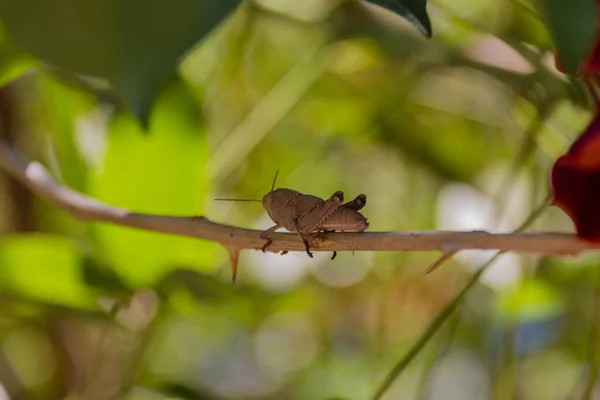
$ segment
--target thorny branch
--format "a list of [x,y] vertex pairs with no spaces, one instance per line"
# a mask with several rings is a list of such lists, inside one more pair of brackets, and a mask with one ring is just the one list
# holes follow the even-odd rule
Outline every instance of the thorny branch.
[[[265,241],[259,237],[260,231],[231,226],[214,222],[203,216],[166,216],[137,213],[111,206],[77,192],[57,182],[40,163],[27,161],[13,150],[5,141],[0,140],[0,168],[19,181],[29,189],[79,220],[105,222],[144,230],[194,238],[216,242],[226,247],[232,256],[232,269],[237,261],[237,251],[244,249],[260,250]],[[326,233],[317,235],[311,243],[311,249],[315,251],[439,251],[444,252],[472,249],[508,251],[556,255],[577,255],[583,251],[600,250],[600,245],[580,240],[575,235],[555,233],[490,233],[483,231],[460,232],[452,231],[404,231],[398,232]],[[304,245],[297,235],[290,233],[277,233],[272,236],[273,241],[267,250],[272,252],[291,251],[305,251]]]

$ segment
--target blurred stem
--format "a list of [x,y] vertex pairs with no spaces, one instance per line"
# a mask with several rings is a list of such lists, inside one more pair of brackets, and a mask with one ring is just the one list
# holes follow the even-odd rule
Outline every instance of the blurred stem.
[[[11,209],[9,222],[8,220],[6,229],[16,232],[28,232],[35,231],[37,227],[35,216],[31,211],[33,203],[33,195],[25,188],[13,177],[8,176],[7,182],[2,182],[2,186],[0,190],[6,190],[10,203],[9,208]],[[18,94],[14,83],[5,86],[0,89],[0,138],[3,139],[12,146],[16,148],[22,147],[21,145],[27,143],[28,136],[25,130],[25,125],[20,123],[19,118],[19,112],[16,97]]]
[[[519,170],[530,158],[536,148],[536,138],[538,133],[547,119],[551,114],[554,102],[542,107],[526,129],[520,150],[504,180],[499,186],[499,191],[496,198],[499,199],[498,203],[502,210],[496,217],[497,222],[501,221],[508,209],[505,205],[513,191],[514,186],[513,184],[517,176]],[[447,351],[459,321],[460,320],[455,314],[452,320],[452,324],[444,341],[440,345],[435,355],[432,359],[424,374],[420,386],[420,394],[415,398],[420,399],[426,399],[426,384],[432,368],[436,359],[440,357]],[[514,338],[511,334],[511,340],[509,344],[509,353],[513,350],[513,342]]]
[[[514,183],[518,178],[520,170],[527,164],[537,148],[537,136],[546,121],[552,114],[555,102],[550,100],[547,104],[542,104],[539,108],[537,113],[525,131],[520,150],[504,180],[499,187],[499,191],[496,197],[498,200],[498,204],[509,205],[510,197],[513,193]],[[517,370],[519,366],[519,361],[515,348],[519,321],[512,321],[505,338],[504,355],[504,370],[500,369],[495,375],[494,382],[495,390],[492,390],[493,393],[502,393],[501,399],[507,394],[516,399],[516,392],[519,387],[519,376]],[[510,207],[504,206],[501,213],[496,216],[496,222],[499,223],[504,219],[506,213],[510,211]],[[532,198],[536,198],[537,191],[533,188]],[[529,273],[528,269],[523,273]]]
[[594,389],[598,378],[599,358],[599,348],[598,344],[600,341],[600,274],[596,267],[596,284],[594,292],[594,300],[593,307],[592,322],[589,339],[588,362],[589,373],[585,391],[582,397],[582,400],[592,400],[594,397]]
[[[537,114],[525,131],[521,147],[503,182],[499,186],[499,191],[495,198],[499,199],[498,204],[506,204],[510,197],[514,183],[517,178],[519,170],[526,164],[534,153],[537,147],[537,136],[546,121],[552,114],[555,102],[551,102],[544,106],[540,107]],[[502,212],[495,217],[497,222],[502,220],[506,212],[510,211],[510,207],[502,207]]]
[[211,158],[207,169],[210,180],[225,179],[260,143],[266,136],[285,116],[297,103],[322,74],[327,63],[329,52],[328,40],[325,40],[306,52],[304,56],[291,70],[286,73],[262,99],[247,116],[233,131],[216,150]]
[[120,301],[116,301],[111,307],[108,313],[107,318],[106,325],[101,332],[94,350],[94,354],[92,358],[92,362],[89,368],[84,384],[80,389],[82,393],[87,395],[88,390],[92,387],[92,384],[99,374],[101,365],[103,365],[101,361],[103,357],[104,349],[110,331],[118,313],[121,309],[123,305]]
[[462,301],[462,300],[477,282],[487,267],[493,263],[502,252],[498,252],[474,273],[467,283],[455,298],[437,316],[428,327],[424,333],[408,352],[392,369],[388,374],[372,398],[374,400],[379,400],[391,385],[400,375],[425,346]]
[[457,330],[459,322],[459,317],[454,313],[449,317],[450,319],[449,324],[446,330],[446,334],[439,342],[436,350],[425,368],[425,370],[421,377],[419,384],[420,389],[414,400],[425,400],[430,398],[427,385],[430,379],[432,369],[435,365],[435,362],[445,356],[449,350]]
[[519,377],[517,372],[518,364],[518,360],[516,356],[515,349],[518,325],[520,321],[511,321],[507,331],[502,334],[503,343],[501,355],[502,356],[499,368],[495,371],[493,384],[491,392],[494,399],[517,398],[517,392],[519,385]]
[[597,91],[596,87],[593,82],[591,78],[588,76],[584,76],[584,81],[588,89],[588,91],[593,101],[596,108],[596,109],[600,109],[600,98]]
[[529,14],[533,17],[540,20],[540,16],[536,10],[522,1],[520,0],[507,0],[508,4],[509,3],[515,7]]
[[534,66],[536,70],[545,69],[546,68],[541,61],[541,55],[523,44],[522,42],[500,32],[495,32],[487,27],[485,24],[477,23],[459,15],[453,10],[442,4],[437,1],[433,1],[429,0],[429,3],[433,4],[448,15],[457,21],[477,31],[492,35],[503,42],[514,50],[527,61]]
[[[475,285],[481,276],[486,270],[504,251],[501,251],[497,253],[474,273],[467,283],[457,295],[438,315],[431,323],[419,339],[402,359],[393,367],[375,393],[371,400],[379,400],[394,382],[431,339]],[[539,207],[531,213],[529,217],[514,231],[519,232],[530,226],[543,212],[549,206],[552,196],[549,195]]]
[[147,351],[160,326],[162,321],[158,311],[141,334],[138,342],[128,362],[129,366],[126,370],[128,372],[123,381],[122,390],[121,394],[126,395],[134,386],[138,380],[141,372],[141,368]]

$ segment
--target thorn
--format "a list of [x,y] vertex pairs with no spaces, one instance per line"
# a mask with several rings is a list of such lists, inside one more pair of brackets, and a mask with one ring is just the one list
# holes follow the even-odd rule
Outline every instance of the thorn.
[[236,280],[237,274],[238,265],[239,253],[240,249],[236,247],[229,246],[225,246],[229,254],[230,258],[230,262],[232,278],[232,284],[234,284]]
[[432,272],[438,268],[444,263],[456,254],[462,248],[458,247],[452,247],[442,251],[442,253],[437,260],[426,269],[425,274],[428,274]]
[[283,251],[279,254],[282,255],[282,256],[287,254],[289,252],[286,250]]
[[334,260],[336,258],[337,254],[336,250],[335,252],[334,250],[333,253],[331,257],[331,260]]

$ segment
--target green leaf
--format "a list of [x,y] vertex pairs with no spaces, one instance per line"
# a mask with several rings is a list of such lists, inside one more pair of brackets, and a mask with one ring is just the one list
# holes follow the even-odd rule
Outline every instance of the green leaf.
[[87,257],[82,260],[81,266],[83,282],[91,287],[103,290],[104,291],[112,293],[129,293],[130,291],[128,287],[124,284],[114,270],[104,266],[92,258]]
[[[120,114],[115,116],[109,129],[106,153],[102,164],[93,167],[88,178],[90,195],[112,205],[126,208],[133,211],[164,215],[194,216],[202,214],[208,190],[205,170],[208,153],[198,102],[187,86],[180,81],[175,81],[158,98],[149,126],[150,135],[144,136],[133,118],[127,114]],[[208,270],[220,262],[214,253],[215,245],[197,240],[102,224],[94,224],[94,231],[108,262],[125,282],[133,287],[151,285],[178,265],[185,265],[200,270]]]
[[145,127],[154,98],[167,77],[174,72],[182,56],[207,34],[228,14],[236,7],[241,0],[175,0],[167,2],[160,0],[89,0],[85,1],[65,0],[48,1],[43,0],[0,1],[0,16],[8,33],[18,45],[50,64],[78,73],[107,79],[117,91],[126,105]]
[[66,238],[54,235],[36,234],[27,235],[23,234],[6,237],[0,241],[0,288],[2,292],[18,295],[28,299],[46,302],[52,304],[85,309],[93,308],[94,298],[92,292],[87,289],[83,282],[80,268],[81,256],[73,242]]
[[525,280],[520,286],[499,293],[496,300],[496,308],[503,320],[509,323],[514,323],[514,321],[528,321],[538,319],[546,319],[558,315],[564,311],[564,305],[560,294],[556,290],[546,283],[538,279]]
[[192,270],[180,268],[174,270],[166,276],[157,286],[166,291],[173,287],[182,287],[186,289],[198,299],[204,301],[215,299],[221,300],[226,299],[230,299],[239,294],[239,289],[235,289],[232,285],[223,282],[210,275],[204,275]]
[[66,86],[44,73],[37,73],[36,80],[40,103],[40,112],[44,126],[52,137],[53,148],[62,181],[74,190],[85,191],[86,165],[77,145],[75,130],[76,126],[75,121],[87,112],[91,111],[96,104],[94,97],[85,92]]
[[569,72],[575,72],[577,67],[589,52],[595,38],[597,29],[597,16],[595,5],[595,0],[574,0],[570,1],[560,0],[543,0],[544,12],[550,33],[555,43],[557,51],[562,62]]
[[432,36],[432,29],[430,20],[426,8],[427,0],[365,0],[371,3],[385,8],[403,17],[421,32],[424,36],[428,38]]
[[0,29],[0,87],[1,87],[10,82],[35,65],[36,61],[35,59],[18,48],[6,35],[4,31]]

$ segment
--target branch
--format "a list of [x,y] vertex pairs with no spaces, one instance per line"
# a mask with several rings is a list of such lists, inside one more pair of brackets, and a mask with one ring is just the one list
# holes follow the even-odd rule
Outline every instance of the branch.
[[[41,197],[80,220],[103,222],[150,231],[194,238],[216,242],[226,247],[232,255],[232,259],[237,257],[237,251],[241,249],[260,249],[265,241],[259,237],[260,231],[235,227],[214,222],[202,216],[166,216],[137,213],[105,204],[75,191],[57,182],[39,162],[28,162],[19,155],[5,142],[0,139],[0,168]],[[575,235],[555,233],[504,233],[494,234],[481,231],[464,232],[446,231],[422,231],[412,232],[397,232],[329,233],[319,234],[311,244],[312,250],[319,251],[441,251],[474,249],[487,250],[495,250],[557,255],[576,255],[583,251],[600,250],[600,243],[592,243],[580,240]],[[268,248],[269,252],[292,251],[306,251],[302,242],[294,233],[277,233],[273,235],[273,242]]]

